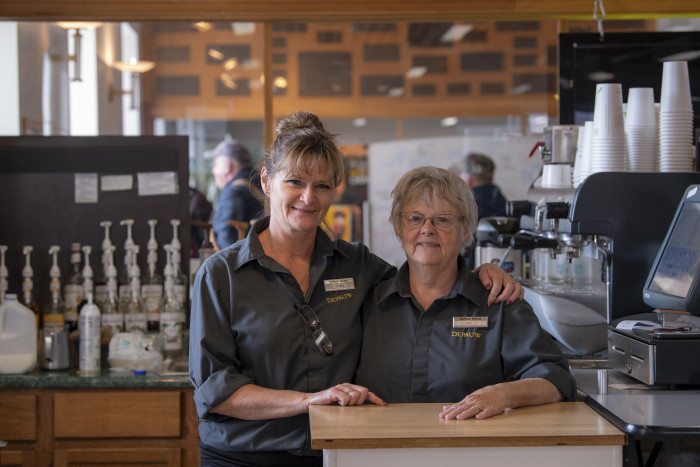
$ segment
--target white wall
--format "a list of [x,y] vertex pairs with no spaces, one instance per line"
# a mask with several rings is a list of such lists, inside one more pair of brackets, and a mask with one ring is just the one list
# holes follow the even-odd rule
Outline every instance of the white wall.
[[7,136],[12,136],[19,135],[20,131],[19,86],[18,39],[18,27],[16,22],[0,22],[0,61],[3,65],[3,70],[0,74],[0,116],[0,135]]

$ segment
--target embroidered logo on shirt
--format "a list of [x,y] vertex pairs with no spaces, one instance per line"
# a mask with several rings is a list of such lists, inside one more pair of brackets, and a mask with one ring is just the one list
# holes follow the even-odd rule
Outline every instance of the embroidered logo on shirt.
[[474,331],[452,331],[451,333],[451,337],[466,338],[474,338],[478,339],[480,338],[482,334],[478,332]]
[[352,293],[349,292],[338,296],[326,298],[327,303],[334,303],[340,301],[345,300],[352,297]]

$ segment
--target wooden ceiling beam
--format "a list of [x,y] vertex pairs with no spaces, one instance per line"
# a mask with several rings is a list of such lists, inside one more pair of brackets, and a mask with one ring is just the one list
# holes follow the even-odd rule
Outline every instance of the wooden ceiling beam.
[[[78,21],[98,20],[103,21],[244,21],[421,21],[592,19],[594,0],[341,0],[79,0],[1,0],[0,5],[0,20],[33,21],[73,20]],[[603,2],[608,19],[640,19],[670,17],[700,16],[700,3],[696,0],[669,0],[657,2],[638,0],[608,0]]]

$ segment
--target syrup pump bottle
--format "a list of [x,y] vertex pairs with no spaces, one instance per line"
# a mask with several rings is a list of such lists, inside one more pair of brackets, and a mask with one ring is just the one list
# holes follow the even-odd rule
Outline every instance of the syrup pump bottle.
[[182,354],[183,342],[183,331],[185,324],[186,317],[185,310],[183,305],[174,292],[174,279],[173,275],[174,271],[171,260],[172,254],[172,245],[165,245],[167,262],[164,270],[165,282],[165,293],[161,307],[160,318],[160,333],[163,339],[163,343],[164,357],[174,359],[178,357]]
[[172,264],[173,270],[174,292],[179,301],[186,307],[187,302],[188,279],[181,271],[181,243],[178,237],[178,227],[181,222],[177,219],[173,219],[170,221],[173,228],[173,238],[170,244],[172,248]]
[[5,261],[5,256],[8,246],[6,245],[0,245],[0,305],[4,302],[5,298],[8,288],[8,279],[9,273]]
[[107,294],[106,298],[102,303],[101,323],[103,328],[111,328],[112,336],[124,330],[124,317],[123,312],[119,305],[117,298],[117,270],[114,265],[113,254],[116,247],[110,246],[107,251],[107,264],[106,269],[107,285]]
[[145,334],[147,330],[147,318],[140,295],[140,270],[137,265],[136,256],[138,253],[138,246],[134,245],[131,249],[134,263],[131,269],[130,279],[131,283],[130,294],[128,300],[121,302],[125,323],[125,328],[127,332],[140,332]]
[[25,256],[25,265],[22,271],[23,280],[22,283],[22,304],[34,312],[38,329],[41,327],[41,319],[38,305],[35,301],[33,292],[34,286],[33,277],[34,273],[31,265],[30,256],[33,250],[32,246],[27,245],[23,247],[23,253]]
[[66,278],[64,289],[64,300],[66,308],[65,319],[68,330],[73,331],[78,328],[78,307],[83,299],[84,291],[84,279],[80,270],[81,256],[81,243],[71,243],[71,266],[72,270]]
[[109,254],[110,256],[109,248],[113,246],[110,237],[110,228],[113,222],[109,221],[104,221],[99,223],[105,230],[105,236],[102,242],[102,247],[101,268],[95,282],[95,302],[101,304],[106,301],[108,292],[107,285],[107,269],[109,266]]
[[81,248],[84,255],[84,265],[82,270],[83,284],[83,298],[78,307],[78,314],[83,306],[88,303],[87,297],[89,293],[94,297],[94,291],[93,270],[90,264],[90,255],[92,250],[92,246],[86,245]]
[[133,248],[135,245],[132,235],[132,230],[134,222],[134,219],[127,219],[120,221],[120,225],[127,227],[127,237],[124,244],[124,265],[119,274],[119,301],[128,301],[131,294],[130,272],[134,261],[133,258]]
[[44,314],[43,323],[43,329],[48,332],[56,333],[66,331],[65,315],[65,306],[61,294],[61,272],[58,263],[58,254],[60,251],[60,246],[54,245],[49,248],[49,253],[53,258],[53,263],[49,271],[50,281],[49,289],[51,293],[51,300]]
[[158,245],[155,234],[155,228],[158,222],[156,219],[149,219],[148,223],[150,227],[150,237],[147,244],[148,255],[147,256],[147,264],[148,268],[146,274],[144,274],[141,287],[141,293],[146,311],[147,315],[147,326],[149,332],[158,332],[160,319],[160,306],[163,299],[163,277],[157,272],[158,250]]

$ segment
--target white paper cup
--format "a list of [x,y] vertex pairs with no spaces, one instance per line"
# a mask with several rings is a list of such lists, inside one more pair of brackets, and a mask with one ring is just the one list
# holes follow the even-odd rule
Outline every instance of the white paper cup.
[[594,131],[594,138],[622,138],[624,141],[624,116],[622,98],[622,88],[620,83],[601,83],[597,85],[596,90],[593,125]]
[[691,92],[687,62],[683,61],[663,62],[663,69],[661,93],[660,99],[661,107],[661,112],[668,111],[672,111],[676,112],[683,111],[692,111]]
[[655,114],[653,88],[629,88],[626,116],[625,119],[625,127],[636,126],[641,126],[656,127],[656,118]]
[[567,164],[547,164],[543,166],[542,183],[542,188],[565,188],[572,187],[572,167]]

